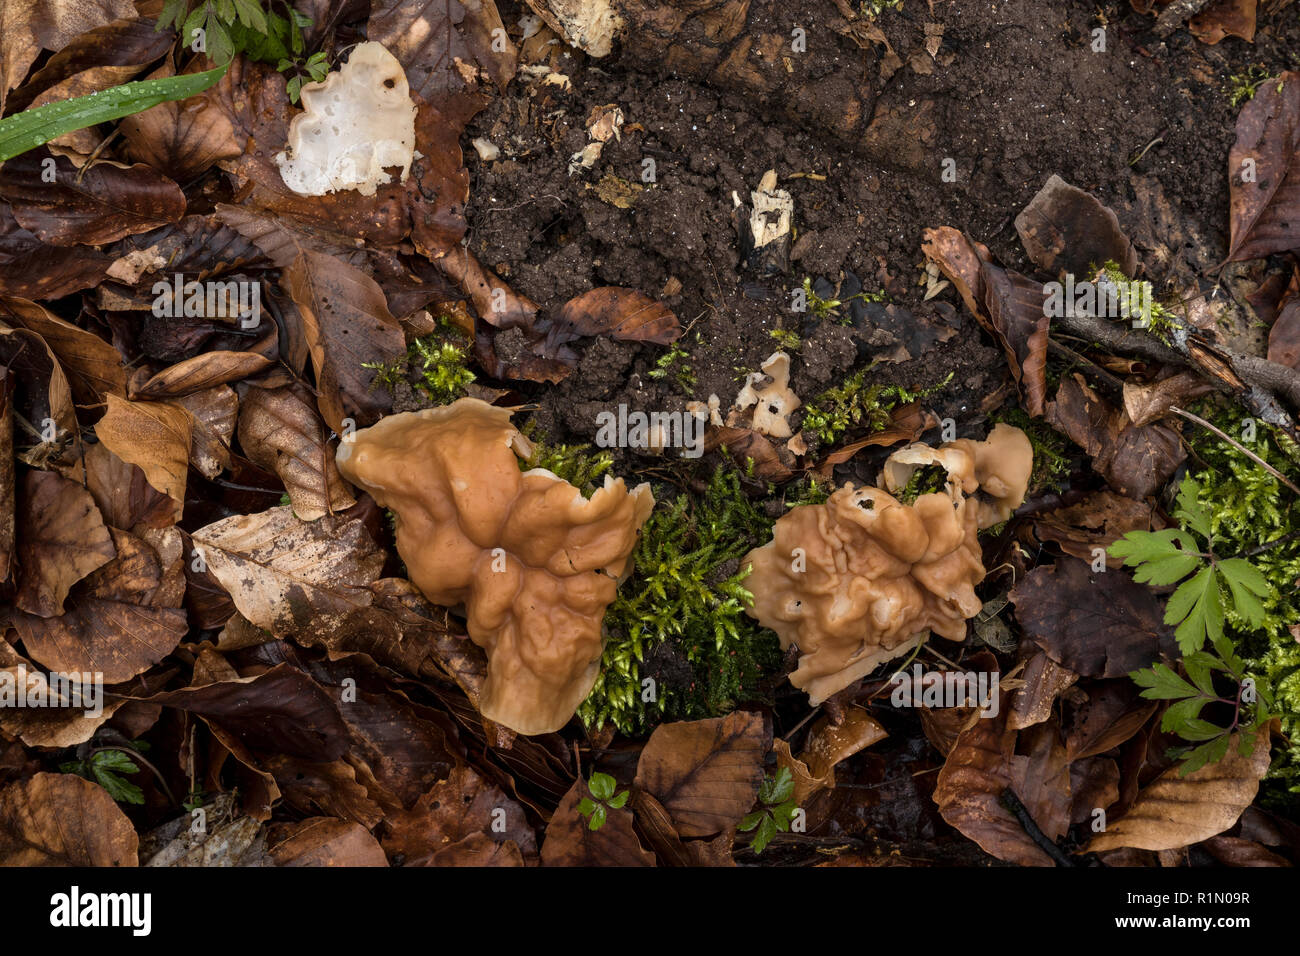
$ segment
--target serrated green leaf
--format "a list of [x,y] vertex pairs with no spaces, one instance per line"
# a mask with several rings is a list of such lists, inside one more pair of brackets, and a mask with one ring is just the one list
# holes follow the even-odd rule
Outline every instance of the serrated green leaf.
[[1211,524],[1209,516],[1199,500],[1201,485],[1188,475],[1181,483],[1177,499],[1178,506],[1175,515],[1183,526],[1189,527],[1208,540],[1211,536]]
[[1171,596],[1166,608],[1165,623],[1176,624],[1175,637],[1184,654],[1192,653],[1201,649],[1207,639],[1223,634],[1224,611],[1216,574],[1212,568],[1206,567],[1182,584]]
[[1211,672],[1213,665],[1218,663],[1216,659],[1203,652],[1196,653],[1183,658],[1183,667],[1189,679],[1201,693],[1211,698],[1217,696],[1213,683]]
[[136,773],[139,769],[127,754],[116,750],[105,750],[95,753],[91,758],[92,768],[124,773]]
[[1179,775],[1184,777],[1210,763],[1216,763],[1226,754],[1229,744],[1229,735],[1224,735],[1190,751],[1179,769]]
[[1129,676],[1136,683],[1145,689],[1140,695],[1145,698],[1156,700],[1171,700],[1199,696],[1196,688],[1163,663],[1156,663],[1152,668],[1133,672]]
[[1107,551],[1111,556],[1123,558],[1125,565],[1132,566],[1178,553],[1179,549],[1176,541],[1178,534],[1177,529],[1166,529],[1158,532],[1140,531],[1131,531],[1113,543]]
[[755,811],[746,815],[738,825],[738,830],[742,832],[747,832],[755,828],[767,815],[764,811]]
[[1203,563],[1199,555],[1186,554],[1179,552],[1141,564],[1134,573],[1134,580],[1140,583],[1145,583],[1156,587],[1172,584],[1188,575]]
[[1161,726],[1162,732],[1182,734],[1182,729],[1198,718],[1200,713],[1208,702],[1204,697],[1191,697],[1179,700],[1175,703],[1170,705],[1162,717]]
[[770,816],[764,815],[753,840],[751,846],[756,854],[761,854],[778,831],[775,823]]

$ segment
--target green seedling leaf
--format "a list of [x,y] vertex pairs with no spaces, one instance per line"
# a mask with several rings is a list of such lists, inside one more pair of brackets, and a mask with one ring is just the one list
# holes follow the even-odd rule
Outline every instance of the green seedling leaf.
[[36,148],[64,134],[140,112],[161,103],[186,99],[210,88],[225,74],[227,67],[223,66],[205,72],[132,82],[101,92],[45,105],[24,111],[0,120],[0,163]]
[[602,805],[596,804],[592,810],[588,826],[589,831],[596,831],[606,822],[606,808]]
[[613,809],[620,809],[624,807],[629,797],[630,792],[625,790],[608,800],[608,806]]
[[589,788],[593,796],[598,800],[607,801],[613,796],[616,784],[615,780],[612,776],[602,773],[593,773],[589,782]]

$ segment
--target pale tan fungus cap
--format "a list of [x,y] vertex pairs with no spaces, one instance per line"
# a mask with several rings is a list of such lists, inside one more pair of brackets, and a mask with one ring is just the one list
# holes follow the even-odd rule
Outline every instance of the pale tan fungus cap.
[[[954,641],[964,640],[967,621],[983,607],[974,589],[985,575],[977,533],[985,520],[1009,513],[1022,502],[1032,465],[1032,450],[1022,432],[1000,424],[985,443],[964,440],[936,448],[913,444],[890,457],[882,474],[882,483],[897,491],[919,466],[938,463],[949,472],[946,491],[920,495],[912,505],[905,505],[883,489],[845,484],[823,504],[795,507],[775,523],[773,541],[750,552],[742,561],[754,567],[744,586],[755,596],[749,614],[777,633],[783,648],[799,647],[799,667],[789,676],[792,684],[808,692],[811,704],[817,704],[889,660],[911,651],[929,631]],[[989,502],[973,497],[987,490]]]
[[466,397],[448,406],[388,416],[340,446],[336,459],[343,476],[396,514],[396,543],[412,582],[435,604],[466,607],[468,635],[487,652],[489,667],[481,698],[482,716],[527,736],[556,731],[566,724],[596,681],[602,648],[602,619],[620,578],[629,570],[638,531],[655,504],[647,483],[628,491],[622,479],[607,478],[589,500],[575,487],[542,468],[521,473],[515,459],[528,455],[531,443],[510,423],[511,410]]

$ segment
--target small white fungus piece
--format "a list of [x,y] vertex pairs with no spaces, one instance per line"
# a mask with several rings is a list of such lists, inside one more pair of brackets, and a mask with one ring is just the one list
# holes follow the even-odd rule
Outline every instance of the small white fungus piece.
[[365,42],[355,46],[347,62],[322,82],[303,85],[300,96],[305,110],[290,123],[287,150],[275,156],[285,184],[296,194],[317,196],[340,190],[354,189],[366,196],[374,195],[378,186],[393,181],[386,169],[401,167],[400,181],[406,181],[414,155],[416,110],[402,65],[380,42]]

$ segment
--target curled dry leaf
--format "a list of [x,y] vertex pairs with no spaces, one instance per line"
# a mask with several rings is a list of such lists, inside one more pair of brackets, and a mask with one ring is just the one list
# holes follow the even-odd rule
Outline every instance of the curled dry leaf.
[[1178,767],[1172,767],[1139,791],[1137,799],[1122,818],[1111,823],[1089,843],[1088,852],[1127,847],[1157,851],[1178,849],[1222,833],[1236,823],[1245,809],[1255,800],[1260,780],[1270,765],[1270,741],[1272,725],[1264,725],[1255,735],[1253,752],[1245,757],[1240,752],[1241,734],[1233,734],[1225,757],[1182,777]]
[[1026,635],[1053,659],[1081,676],[1117,678],[1149,665],[1163,654],[1175,660],[1179,655],[1172,631],[1163,621],[1162,601],[1148,588],[1136,583],[1124,572],[1093,573],[1087,563],[1071,557],[1063,557],[1056,565],[1035,567],[1010,593],[1017,617]]
[[680,324],[675,314],[664,305],[636,290],[617,287],[599,287],[591,290],[568,301],[559,312],[558,325],[561,330],[580,337],[591,337],[606,335],[618,340],[643,341],[666,345],[676,340],[681,334]]
[[1042,723],[1051,716],[1054,704],[1059,694],[1078,681],[1078,675],[1054,661],[1045,652],[1039,651],[1032,656],[1026,664],[1021,676],[1023,686],[1014,691],[1011,700],[1011,711],[1008,717],[1008,728],[1019,730]]
[[1134,737],[1148,722],[1158,707],[1158,703],[1141,698],[1135,685],[1126,679],[1089,684],[1086,688],[1087,699],[1073,710],[1065,727],[1067,752],[1071,761],[1077,761],[1105,753]]
[[1004,861],[1027,866],[1049,866],[1053,861],[1028,835],[1017,819],[1002,803],[1002,793],[1012,786],[1011,759],[1017,732],[1006,729],[1006,714],[1004,710],[998,716],[978,719],[959,735],[938,776],[934,797],[943,819],[990,854]]
[[73,774],[39,773],[29,779],[12,784],[0,791],[0,866],[134,867],[138,865],[138,838],[133,825],[105,789]]
[[711,836],[736,825],[753,806],[761,783],[763,762],[770,745],[770,732],[765,716],[740,710],[722,718],[666,724],[656,727],[641,754],[634,785],[650,793],[668,810],[681,837]]
[[54,441],[45,441],[42,434],[41,443],[18,458],[37,467],[73,460],[80,448],[80,431],[68,381],[57,358],[41,336],[26,329],[0,328],[0,359],[17,386],[12,395],[12,413],[41,428],[43,433],[52,423],[55,434]]
[[283,754],[313,761],[333,761],[348,751],[348,728],[341,715],[335,698],[310,677],[286,663],[280,664],[255,676],[215,681],[201,686],[161,692],[144,699],[150,702],[191,712],[219,725],[252,750]]
[[1077,504],[1052,510],[1034,521],[1035,533],[1040,540],[1057,543],[1065,553],[1092,564],[1099,556],[1098,549],[1102,551],[1108,568],[1114,570],[1123,567],[1123,558],[1109,556],[1105,549],[1125,534],[1134,530],[1159,530],[1166,525],[1151,504],[1120,495],[1108,490],[1102,490],[1091,494]]
[[1257,12],[1258,0],[1217,0],[1191,18],[1188,23],[1189,31],[1201,41],[1209,45],[1215,45],[1228,36],[1238,37],[1248,42],[1253,42],[1257,24]]
[[743,468],[747,468],[749,462],[753,461],[754,475],[760,478],[781,483],[792,478],[794,473],[782,460],[776,448],[767,438],[751,428],[724,426],[708,430],[705,440],[705,452],[721,447]]
[[1046,363],[1050,320],[1043,308],[1044,300],[1042,285],[1011,270],[1005,270],[985,261],[981,270],[985,292],[984,306],[996,335],[1003,347],[1011,369],[1024,394],[1025,410],[1032,416],[1042,416],[1046,399]]
[[399,322],[390,313],[380,285],[361,271],[325,254],[305,250],[285,272],[286,283],[300,311],[316,377],[320,412],[333,430],[341,435],[345,429],[344,418],[353,417],[356,428],[372,424],[391,409],[391,396],[386,390],[371,388],[375,372],[364,364],[388,363],[405,354],[407,344]]
[[1062,380],[1055,399],[1046,408],[1047,421],[1081,447],[1092,458],[1094,467],[1118,493],[1139,499],[1155,493],[1164,486],[1187,455],[1177,431],[1163,424],[1134,425],[1123,410],[1116,409],[1102,398],[1079,375]]
[[1010,775],[1012,789],[1040,830],[1049,840],[1057,841],[1070,827],[1071,803],[1070,772],[1065,748],[1055,719],[1032,726],[1019,734],[1017,752],[1010,757]]
[[193,426],[191,413],[176,405],[163,402],[135,402],[108,395],[108,411],[95,427],[96,436],[112,452],[123,460],[140,467],[152,487],[168,496],[173,502],[174,514],[178,520],[183,507]]
[[356,501],[338,471],[333,450],[328,443],[328,435],[304,388],[294,386],[271,390],[253,387],[246,392],[240,413],[238,429],[240,445],[252,462],[279,475],[289,496],[294,513],[305,522],[350,508]]
[[216,350],[202,353],[164,369],[151,377],[130,395],[132,399],[165,399],[181,397],[247,378],[275,364],[272,360],[258,353]]
[[990,258],[987,248],[953,227],[944,226],[925,230],[922,249],[927,258],[936,264],[958,292],[970,313],[992,332],[992,327],[984,311],[985,289],[981,265]]
[[1236,139],[1229,153],[1230,224],[1231,230],[1228,259],[1236,262],[1300,248],[1300,71],[1288,71],[1261,84],[1254,97],[1241,108],[1236,125]]
[[467,765],[459,763],[447,777],[422,796],[411,808],[388,815],[382,847],[391,856],[402,855],[404,865],[453,865],[467,857],[495,865],[523,865],[525,855],[535,859],[537,851],[536,837],[525,816],[522,806]]
[[268,851],[277,866],[300,867],[386,867],[388,862],[378,841],[361,824],[330,817],[314,817],[275,830],[268,844]]
[[133,3],[128,0],[29,0],[23,3],[7,4],[0,10],[0,110],[4,107],[6,93],[21,82],[42,50],[61,51],[86,31],[123,19],[132,20],[138,17]]
[[1116,262],[1127,277],[1136,275],[1140,266],[1136,250],[1121,229],[1116,214],[1089,193],[1065,182],[1059,175],[1053,174],[1016,219],[1015,226],[1028,255],[1037,266],[1054,277],[1067,272],[1082,280],[1090,276],[1090,270],[1110,261]]
[[29,471],[24,478],[17,529],[19,559],[22,569],[19,589],[14,601],[15,607],[32,615],[51,617],[63,613],[65,600],[73,585],[114,558],[116,552],[111,537],[93,497],[77,483],[51,472]]
[[237,608],[251,623],[284,637],[310,625],[319,615],[342,615],[370,605],[374,597],[367,587],[376,580],[385,559],[360,520],[330,516],[308,523],[297,518],[288,505],[257,514],[227,518],[194,531],[193,540],[209,570],[230,594]]
[[556,809],[547,828],[541,851],[541,861],[544,866],[597,866],[644,867],[657,865],[655,855],[643,847],[635,829],[633,813],[627,809],[609,812],[603,825],[594,832],[588,828],[587,819],[578,814],[579,801],[590,794],[584,782],[579,779],[565,795]]
[[55,702],[49,707],[0,707],[0,730],[32,747],[62,748],[75,746],[89,740],[100,727],[111,718],[124,701],[100,699],[103,706],[99,716],[89,716],[85,702],[65,697],[60,686],[50,684],[47,674],[20,654],[6,641],[0,638],[0,671],[16,687],[25,679],[28,700],[44,699]]
[[131,529],[139,525],[155,528],[166,527],[175,524],[175,504],[172,499],[149,484],[144,471],[135,465],[124,461],[100,442],[88,446],[83,457],[86,485],[103,515],[105,522],[115,528]]
[[[239,157],[243,151],[228,117],[209,96],[195,96],[185,100],[163,103],[123,118],[119,126],[132,158],[162,172],[179,182],[188,182],[205,172],[219,161]],[[166,63],[149,75],[149,80],[176,74],[170,63]],[[200,62],[197,58],[192,69],[197,69]]]
[[210,480],[231,464],[230,444],[235,431],[239,408],[237,393],[227,385],[222,385],[202,391],[193,392],[171,402],[188,411],[193,420],[190,454],[190,465]]
[[1152,383],[1141,383],[1133,378],[1126,379],[1123,386],[1123,400],[1126,413],[1134,426],[1141,427],[1169,415],[1171,407],[1185,407],[1190,402],[1213,391],[1214,387],[1194,371],[1182,371]]
[[[179,185],[143,164],[126,167],[103,161],[80,170],[64,156],[52,157],[44,146],[5,162],[0,169],[0,196],[10,203],[13,219],[44,242],[57,246],[100,245],[178,221],[185,215],[186,201]],[[48,158],[54,160],[55,182],[46,182],[44,161]]]
[[839,763],[888,736],[883,727],[863,707],[851,706],[844,711],[842,722],[836,723],[827,716],[820,719],[811,731],[806,747],[797,758],[792,757],[787,743],[783,740],[773,741],[779,764],[790,768],[795,782],[793,800],[801,807],[812,793],[835,787],[835,768]]
[[113,346],[92,333],[54,315],[36,303],[18,297],[0,297],[0,317],[12,325],[24,327],[41,336],[69,374],[69,383],[77,402],[89,405],[102,401],[106,394],[125,395],[126,374],[121,355]]

